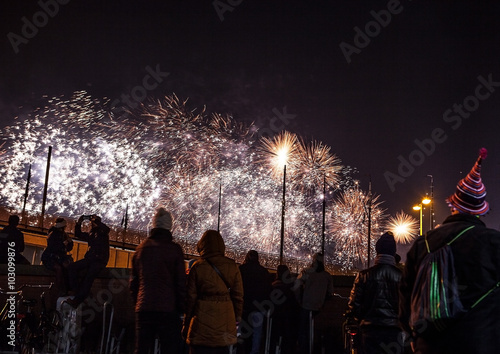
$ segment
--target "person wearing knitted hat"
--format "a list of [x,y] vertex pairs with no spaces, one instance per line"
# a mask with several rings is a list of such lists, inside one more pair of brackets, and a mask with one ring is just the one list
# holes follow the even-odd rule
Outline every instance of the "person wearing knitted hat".
[[[400,319],[405,331],[411,335],[411,343],[417,353],[492,353],[497,351],[500,345],[500,291],[497,291],[500,271],[500,232],[486,227],[480,217],[488,213],[490,205],[485,201],[486,189],[481,176],[483,163],[487,155],[486,149],[482,148],[470,172],[458,182],[454,192],[446,200],[451,213],[438,228],[428,231],[425,237],[417,238],[408,252],[401,287]],[[441,331],[438,337],[425,337],[420,334],[418,328],[411,328],[409,322],[411,311],[411,296],[420,264],[427,253],[435,251],[460,235],[450,246],[453,254],[460,300],[467,311],[466,315],[450,328]],[[475,307],[471,306],[480,300]]]
[[397,267],[395,258],[396,250],[396,244],[393,233],[389,231],[380,236],[375,247],[377,254],[373,266],[358,273],[352,288],[346,316],[357,321],[360,327],[361,340],[359,353],[384,353],[388,352],[403,353],[403,347],[399,340],[402,334],[402,330],[399,325],[399,287],[402,275],[401,270]]
[[466,177],[458,182],[455,193],[446,199],[447,204],[452,210],[452,212],[462,213],[472,215],[485,215],[489,210],[489,205],[485,200],[486,194],[486,190],[481,178],[481,163],[487,156],[487,150],[483,147],[479,153],[479,157],[471,170]]
[[180,245],[174,243],[172,233],[173,219],[171,213],[161,206],[156,211],[152,220],[152,227],[149,237],[137,247],[132,260],[132,271],[130,281],[130,289],[135,309],[136,322],[135,353],[146,353],[154,351],[155,336],[160,339],[161,347],[172,353],[179,353],[181,338],[181,316],[185,310],[186,287],[186,280],[183,250]]

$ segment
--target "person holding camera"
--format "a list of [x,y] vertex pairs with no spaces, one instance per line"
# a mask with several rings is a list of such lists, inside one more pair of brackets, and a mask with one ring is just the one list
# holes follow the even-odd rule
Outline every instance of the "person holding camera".
[[[71,264],[68,269],[70,286],[71,290],[75,295],[74,299],[68,299],[66,302],[75,308],[84,301],[89,294],[94,280],[102,270],[106,267],[109,257],[109,236],[110,228],[101,222],[101,218],[96,215],[82,215],[75,225],[75,238],[88,242],[88,249],[84,258]],[[83,232],[81,227],[83,220],[89,220],[91,224],[91,228],[90,232]],[[85,274],[81,282],[78,281],[79,275],[85,271]]]
[[55,224],[48,230],[47,246],[42,254],[41,259],[44,266],[49,270],[55,272],[56,278],[56,285],[59,295],[65,295],[68,287],[68,277],[67,268],[73,261],[72,255],[68,254],[73,248],[73,241],[65,231],[67,223],[64,218],[57,218]]

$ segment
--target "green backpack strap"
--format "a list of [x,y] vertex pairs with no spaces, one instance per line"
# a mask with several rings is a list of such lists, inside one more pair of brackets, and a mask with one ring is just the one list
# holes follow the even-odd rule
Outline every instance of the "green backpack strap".
[[471,309],[475,307],[477,305],[488,296],[495,290],[499,287],[500,287],[500,282],[498,282],[498,283],[486,293],[477,300],[471,307]]
[[[491,289],[480,297],[471,307],[471,309],[475,307],[482,301],[498,288],[500,287],[500,282],[497,282]],[[466,232],[470,230],[475,227],[474,225],[469,227],[468,227],[462,231],[450,241],[446,245],[450,245],[454,242]],[[428,253],[430,253],[430,249],[426,236],[425,240],[427,248]]]
[[[466,232],[475,227],[474,225],[472,226],[470,226],[463,230],[456,236],[450,241],[446,244],[449,245],[450,245],[460,237]],[[427,233],[425,236],[425,241],[427,249],[428,254],[429,253],[431,252],[430,249],[427,238]]]
[[446,244],[449,245],[450,245],[466,232],[475,227],[474,225],[472,226],[471,226],[465,229],[461,232],[455,237],[450,241]]

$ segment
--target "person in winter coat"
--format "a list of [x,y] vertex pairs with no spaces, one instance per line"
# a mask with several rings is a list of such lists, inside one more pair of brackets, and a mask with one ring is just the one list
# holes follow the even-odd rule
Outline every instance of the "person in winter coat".
[[[486,149],[481,149],[480,156],[467,176],[459,181],[455,193],[447,198],[446,202],[451,209],[451,213],[438,228],[429,231],[426,236],[430,251],[438,249],[466,229],[473,226],[450,245],[453,254],[460,301],[468,313],[449,328],[443,330],[436,336],[423,336],[420,328],[410,328],[409,321],[411,313],[411,295],[419,266],[428,251],[424,237],[416,239],[408,253],[401,286],[401,310],[400,319],[405,328],[412,336],[412,346],[416,353],[496,353],[500,347],[500,293],[499,289],[500,261],[500,232],[486,227],[479,217],[488,213],[489,206],[485,199],[486,191],[481,179],[481,164],[486,155]],[[470,307],[479,300],[474,308]]]
[[300,306],[296,298],[293,288],[296,279],[290,272],[289,268],[285,265],[279,265],[277,269],[276,278],[272,284],[272,297],[280,300],[274,303],[274,311],[272,315],[271,348],[276,348],[277,345],[280,345],[280,353],[295,353],[298,331],[297,323],[299,322]]
[[18,215],[10,215],[8,221],[8,226],[4,227],[0,232],[0,264],[7,264],[9,260],[9,249],[13,249],[15,254],[14,257],[14,264],[20,264],[28,265],[31,263],[21,254],[25,249],[24,237],[23,233],[17,228],[20,220]]
[[271,287],[271,278],[267,269],[260,265],[258,252],[254,250],[249,250],[243,263],[239,268],[242,277],[244,293],[243,320],[249,325],[247,331],[242,331],[242,337],[244,341],[245,352],[251,354],[258,354],[260,350],[265,313],[262,313],[263,306],[258,307],[256,305],[269,298]]
[[172,231],[172,215],[163,208],[159,208],[153,218],[150,236],[137,247],[132,260],[132,272],[130,282],[130,291],[135,305],[136,323],[135,354],[146,354],[153,351],[156,336],[158,336],[161,346],[170,353],[179,353],[181,341],[181,317],[184,313],[186,292],[186,278],[183,252],[181,246],[173,242]]
[[325,300],[333,295],[333,280],[330,274],[325,270],[324,263],[324,256],[320,253],[316,253],[313,257],[313,261],[311,266],[303,270],[297,279],[298,286],[299,285],[301,304],[299,338],[299,345],[301,353],[309,353],[310,350],[309,335],[311,319],[319,313],[325,302]]
[[230,345],[237,344],[237,322],[241,321],[243,306],[243,286],[240,272],[235,262],[225,256],[225,245],[219,231],[208,230],[203,235],[196,246],[201,258],[194,263],[188,275],[186,312],[182,332],[190,347],[190,354],[202,354],[207,353],[214,354],[228,354]]
[[61,296],[65,295],[68,289],[68,267],[73,261],[72,255],[68,254],[73,248],[73,241],[65,231],[67,223],[64,218],[57,218],[55,224],[48,230],[47,246],[42,254],[41,259],[44,266],[48,269],[55,272],[56,276],[56,280],[55,284],[59,294]]
[[[95,214],[88,216],[81,216],[75,225],[75,238],[88,242],[88,249],[83,259],[77,261],[73,263],[68,267],[68,271],[71,291],[75,293],[74,299],[68,299],[67,303],[76,308],[89,294],[94,280],[98,275],[106,266],[109,259],[109,234],[110,230],[108,226],[101,222],[101,218]],[[91,228],[90,232],[82,232],[81,227],[83,220],[88,218],[91,223]],[[83,280],[79,283],[79,274],[85,272]]]
[[361,343],[360,354],[384,353],[389,352],[402,353],[403,349],[402,340],[402,330],[399,325],[399,289],[402,273],[396,265],[395,257],[396,251],[396,243],[392,232],[385,232],[376,243],[376,252],[375,265],[358,273],[354,283],[348,305],[349,309],[347,315],[353,317],[360,324]]

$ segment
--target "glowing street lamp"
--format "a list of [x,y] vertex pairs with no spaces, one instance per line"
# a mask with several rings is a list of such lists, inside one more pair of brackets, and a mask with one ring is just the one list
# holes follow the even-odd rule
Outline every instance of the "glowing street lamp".
[[419,211],[420,212],[419,215],[420,215],[419,220],[419,235],[422,236],[422,204],[418,204],[418,205],[413,206],[413,210]]
[[420,216],[419,218],[420,222],[420,226],[419,228],[420,232],[420,236],[422,236],[422,217],[423,217],[422,213],[423,209],[423,205],[427,205],[432,202],[431,201],[430,199],[426,197],[417,205],[413,206],[413,210],[419,211]]

